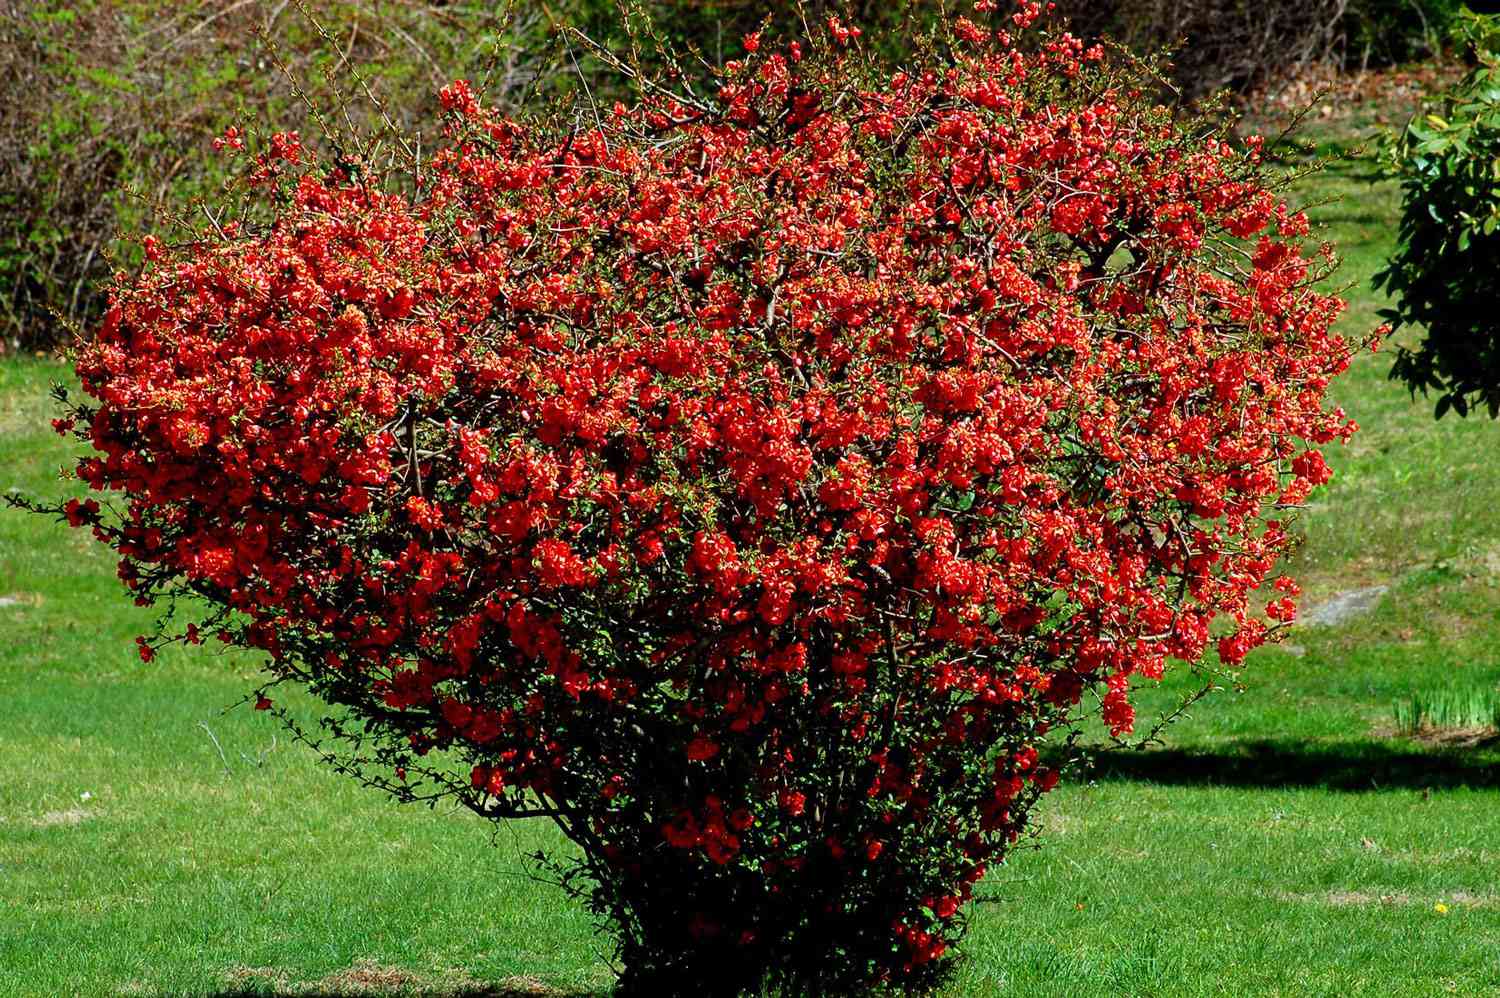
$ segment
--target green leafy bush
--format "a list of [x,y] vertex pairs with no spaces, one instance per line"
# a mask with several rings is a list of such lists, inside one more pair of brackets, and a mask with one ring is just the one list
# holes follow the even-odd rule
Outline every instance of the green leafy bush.
[[1493,417],[1500,413],[1500,269],[1500,53],[1500,23],[1495,18],[1468,13],[1460,27],[1475,66],[1463,79],[1425,106],[1390,146],[1391,167],[1403,184],[1403,209],[1398,248],[1375,281],[1393,296],[1393,307],[1381,313],[1396,328],[1411,326],[1425,331],[1416,347],[1401,346],[1391,376],[1406,383],[1413,393],[1435,393],[1437,418],[1452,409],[1462,416],[1482,404]]
[[1434,55],[1442,51],[1449,33],[1464,8],[1460,0],[1353,0],[1349,5],[1340,27],[1345,65],[1359,68],[1396,64]]

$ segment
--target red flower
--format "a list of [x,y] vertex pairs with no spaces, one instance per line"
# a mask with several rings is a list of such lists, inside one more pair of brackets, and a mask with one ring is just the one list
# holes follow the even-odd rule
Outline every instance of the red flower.
[[686,756],[689,760],[701,762],[714,758],[720,751],[719,745],[705,736],[699,735],[689,742],[685,750]]
[[74,527],[78,527],[88,523],[93,523],[100,511],[101,507],[95,500],[89,499],[81,502],[76,499],[70,499],[63,506],[66,518],[69,524]]

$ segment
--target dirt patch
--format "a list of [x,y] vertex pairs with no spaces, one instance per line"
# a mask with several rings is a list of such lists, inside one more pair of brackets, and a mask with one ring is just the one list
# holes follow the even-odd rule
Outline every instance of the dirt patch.
[[225,972],[224,979],[231,987],[241,988],[261,982],[269,983],[279,991],[285,989],[288,983],[288,978],[285,973],[274,968],[262,967],[235,966]]
[[1316,98],[1322,98],[1312,113],[1315,118],[1340,120],[1373,111],[1376,124],[1399,124],[1420,105],[1422,98],[1448,85],[1461,74],[1463,68],[1444,62],[1429,63],[1352,73],[1344,72],[1331,65],[1311,65],[1296,77],[1248,96],[1244,102],[1258,125],[1283,124],[1298,114]]
[[1364,891],[1338,890],[1322,893],[1298,893],[1279,891],[1274,894],[1275,899],[1286,902],[1317,904],[1332,907],[1356,907],[1370,905],[1404,906],[1412,903],[1413,899],[1409,894],[1401,892],[1383,893]]
[[1448,748],[1474,748],[1500,746],[1500,734],[1494,728],[1487,726],[1461,728],[1430,728],[1420,731],[1411,737],[1426,744]]
[[1405,893],[1383,894],[1378,895],[1359,891],[1332,891],[1322,898],[1323,903],[1336,907],[1364,906],[1373,904],[1392,905],[1409,905],[1412,901],[1411,897]]
[[372,961],[358,961],[354,966],[328,975],[315,982],[312,987],[320,992],[352,995],[379,994],[408,991],[424,986],[432,986],[430,980],[401,968],[384,966]]
[[1453,727],[1425,727],[1414,733],[1401,731],[1388,721],[1383,721],[1372,726],[1372,734],[1381,738],[1401,738],[1432,747],[1447,749],[1500,748],[1500,732],[1491,726]]
[[1075,818],[1060,812],[1044,812],[1033,818],[1033,825],[1039,834],[1050,837],[1066,835],[1075,830],[1077,822]]
[[1398,862],[1428,865],[1446,865],[1460,863],[1475,863],[1487,865],[1500,863],[1500,853],[1494,850],[1461,848],[1433,851],[1403,850],[1392,852],[1389,857]]
[[1379,906],[1402,907],[1414,905],[1429,907],[1440,904],[1448,908],[1470,908],[1479,907],[1488,908],[1500,906],[1500,895],[1479,895],[1461,891],[1430,898],[1421,898],[1402,891],[1385,892],[1346,890],[1337,890],[1323,893],[1307,893],[1275,892],[1275,898],[1285,902],[1317,904],[1330,907],[1348,907]]
[[498,993],[505,998],[521,998],[521,996],[563,996],[565,993],[534,978],[522,976],[503,979],[498,986]]
[[1459,906],[1468,907],[1483,907],[1487,908],[1500,907],[1500,896],[1484,894],[1478,895],[1460,891],[1453,894],[1448,898],[1449,903]]
[[51,811],[45,813],[31,821],[33,827],[43,828],[63,826],[75,826],[94,816],[91,812],[79,807],[74,807],[65,810]]
[[248,990],[269,985],[279,995],[304,995],[325,998],[332,996],[359,996],[420,995],[433,998],[563,998],[568,994],[531,977],[521,976],[508,978],[493,984],[485,984],[458,972],[435,977],[420,974],[398,967],[386,966],[372,960],[360,960],[352,966],[309,982],[294,982],[286,972],[277,968],[238,966],[225,972],[225,981],[231,988]]

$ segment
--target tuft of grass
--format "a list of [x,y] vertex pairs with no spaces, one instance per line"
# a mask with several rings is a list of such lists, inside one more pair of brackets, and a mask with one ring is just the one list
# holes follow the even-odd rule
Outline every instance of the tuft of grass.
[[1442,689],[1418,692],[1395,702],[1392,712],[1398,734],[1410,736],[1433,730],[1463,730],[1489,727],[1500,729],[1500,691],[1494,688],[1450,687]]

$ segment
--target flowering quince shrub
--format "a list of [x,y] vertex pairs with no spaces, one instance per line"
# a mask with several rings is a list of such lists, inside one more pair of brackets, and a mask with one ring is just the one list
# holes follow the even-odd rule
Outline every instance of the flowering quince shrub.
[[120,575],[139,603],[209,606],[187,630],[140,639],[146,660],[163,641],[216,639],[266,654],[271,687],[298,683],[329,705],[326,738],[339,765],[406,800],[456,799],[487,818],[550,816],[578,848],[563,877],[613,927],[627,992],[730,994],[763,986],[826,994],[934,984],[948,966],[974,886],[1020,836],[1039,797],[1059,780],[1037,749],[1091,709],[1118,735],[1132,729],[1131,685],[1210,648],[1232,666],[1293,615],[1294,583],[1279,577],[1269,606],[1251,600],[1290,541],[1285,515],[1330,475],[1317,448],[1355,429],[1323,397],[1355,347],[1329,330],[1342,303],[1313,289],[1328,261],[1301,248],[1308,224],[1267,186],[1256,152],[1153,103],[1145,70],[1034,23],[1041,11],[978,5],[940,56],[893,74],[864,59],[855,30],[833,20],[826,38],[776,47],[753,36],[702,99],[647,85],[637,105],[589,109],[563,124],[498,117],[461,81],[444,90],[448,140],[400,186],[347,164],[323,166],[288,135],[249,163],[253,211],[184,246],[150,245],[143,273],[117,281],[106,320],[76,362],[89,396],[58,424],[94,446],[76,473],[106,497],[54,509],[120,552]]

